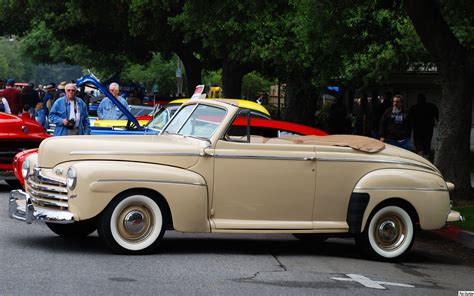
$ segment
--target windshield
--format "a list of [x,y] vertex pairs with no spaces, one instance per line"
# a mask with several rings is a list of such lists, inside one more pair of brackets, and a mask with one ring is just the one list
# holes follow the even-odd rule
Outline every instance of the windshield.
[[148,122],[147,125],[148,128],[157,129],[161,130],[165,125],[171,118],[179,107],[179,105],[168,105],[164,107],[163,107],[154,115],[153,119]]
[[201,137],[209,139],[220,125],[226,114],[226,110],[221,108],[200,104],[194,105],[188,105],[182,108],[176,115],[164,131],[164,133],[181,134],[181,135],[190,136]]
[[153,108],[152,107],[144,106],[139,106],[133,105],[135,106],[129,106],[129,111],[133,114],[131,115],[138,116],[149,115],[153,110]]

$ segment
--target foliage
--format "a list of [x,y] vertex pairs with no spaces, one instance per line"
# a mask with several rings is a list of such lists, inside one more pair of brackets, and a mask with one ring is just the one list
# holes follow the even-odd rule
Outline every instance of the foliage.
[[216,84],[220,86],[222,85],[221,77],[221,73],[222,74],[220,70],[216,70],[218,71],[204,71],[203,76],[203,83],[208,86],[212,86],[212,85]]
[[19,48],[19,44],[15,40],[11,40],[4,38],[0,38],[0,77],[5,78],[14,78],[18,81],[19,80],[23,80],[26,72],[27,66],[27,62],[18,55]]
[[405,70],[416,63],[426,63],[428,55],[422,46],[410,22],[403,12],[400,4],[389,8],[384,8],[374,4],[372,0],[362,1],[355,7],[353,1],[336,1],[324,0],[315,2],[310,0],[298,0],[293,3],[299,12],[299,29],[296,34],[306,46],[309,63],[317,70],[319,75],[315,79],[315,84],[322,86],[329,84],[331,80],[337,79],[341,85],[351,85],[356,88],[361,88],[370,84],[380,82],[387,78],[388,74]]
[[242,95],[247,98],[256,98],[262,93],[268,93],[271,85],[276,83],[273,81],[268,80],[264,78],[256,72],[252,72],[244,76],[243,80],[242,89]]
[[463,216],[464,216],[465,220],[464,222],[457,222],[453,223],[455,224],[466,230],[473,231],[474,231],[474,206],[472,205],[468,205],[466,206],[454,207],[453,209],[460,212]]
[[176,56],[172,59],[166,60],[159,53],[155,53],[151,61],[145,65],[135,64],[129,64],[125,66],[121,76],[123,80],[137,81],[145,85],[148,90],[151,90],[153,85],[157,83],[159,87],[159,95],[165,95],[172,94],[176,92],[175,70],[177,62]]

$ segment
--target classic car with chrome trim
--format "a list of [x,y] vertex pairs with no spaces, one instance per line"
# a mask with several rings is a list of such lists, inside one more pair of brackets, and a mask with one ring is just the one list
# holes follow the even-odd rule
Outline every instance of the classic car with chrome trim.
[[273,138],[252,135],[250,124],[243,135],[240,129],[234,133],[233,121],[242,117],[251,119],[249,111],[238,107],[236,103],[197,99],[184,103],[158,136],[89,136],[54,137],[43,141],[37,153],[30,154],[23,163],[22,173],[26,181],[24,190],[12,190],[9,202],[9,214],[11,218],[27,222],[42,221],[55,233],[62,236],[85,236],[97,229],[100,237],[112,251],[122,254],[145,254],[155,252],[160,245],[164,232],[169,229],[184,232],[237,233],[290,233],[300,239],[322,240],[335,235],[353,236],[361,250],[371,258],[385,260],[400,260],[412,246],[416,229],[438,229],[453,221],[463,220],[461,214],[450,209],[449,191],[455,186],[445,181],[437,168],[428,161],[414,153],[366,137],[342,135],[318,136],[292,136]]
[[5,180],[10,186],[18,187],[19,185],[18,181],[14,175],[12,162],[13,164],[14,155],[23,150],[38,147],[41,141],[46,138],[50,137],[39,123],[33,119],[0,112],[0,180]]

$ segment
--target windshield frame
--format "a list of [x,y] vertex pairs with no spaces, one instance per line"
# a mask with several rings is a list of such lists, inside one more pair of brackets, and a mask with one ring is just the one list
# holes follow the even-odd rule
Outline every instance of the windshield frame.
[[[176,134],[185,137],[204,138],[211,139],[219,129],[219,128],[225,120],[228,115],[229,110],[224,107],[201,103],[202,102],[198,102],[190,104],[182,105],[178,109],[173,116],[162,129],[161,135],[168,134]],[[226,113],[223,114],[222,120],[218,124],[217,128],[207,137],[192,135],[187,135],[180,133],[183,128],[188,122],[200,105],[222,110]],[[175,133],[168,132],[167,130],[169,126],[175,119],[182,110],[183,109],[188,106],[192,106],[193,104],[194,106],[189,114],[185,119],[181,125],[177,128],[177,132]]]

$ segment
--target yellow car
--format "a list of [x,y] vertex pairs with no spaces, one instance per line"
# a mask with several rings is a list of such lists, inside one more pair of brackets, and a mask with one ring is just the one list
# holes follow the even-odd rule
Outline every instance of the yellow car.
[[[141,125],[146,125],[152,128],[159,129],[163,128],[168,121],[174,114],[183,103],[189,100],[188,98],[184,99],[180,99],[174,100],[160,109],[154,116],[151,120],[145,119],[141,120],[140,118],[138,121]],[[217,99],[220,100],[230,102],[236,105],[240,108],[247,109],[251,110],[254,116],[264,118],[270,118],[270,114],[267,109],[263,106],[255,102],[246,100],[234,99]],[[99,127],[126,127],[129,120],[97,120],[94,122],[94,126]],[[208,99],[211,100],[216,100],[214,99]]]

